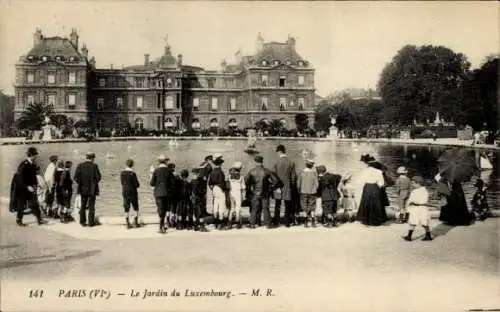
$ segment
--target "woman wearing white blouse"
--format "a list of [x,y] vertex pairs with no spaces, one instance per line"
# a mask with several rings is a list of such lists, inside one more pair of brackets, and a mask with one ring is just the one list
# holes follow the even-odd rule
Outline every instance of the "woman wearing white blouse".
[[359,179],[359,184],[363,186],[362,191],[361,198],[356,218],[356,220],[366,225],[378,226],[384,223],[388,220],[386,212],[381,200],[381,189],[384,185],[384,177],[381,171],[368,165],[369,162],[375,159],[369,155],[365,155],[361,157],[361,162],[365,163],[365,168],[360,172]]

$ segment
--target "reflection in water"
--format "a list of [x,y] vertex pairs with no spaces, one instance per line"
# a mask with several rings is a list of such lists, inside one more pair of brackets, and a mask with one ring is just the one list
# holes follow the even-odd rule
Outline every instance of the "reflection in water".
[[[89,149],[97,154],[96,161],[100,167],[103,178],[101,185],[101,195],[97,200],[97,212],[104,215],[118,215],[122,214],[119,173],[124,167],[126,159],[131,158],[135,160],[135,168],[141,184],[140,193],[141,211],[145,213],[156,213],[149,181],[149,166],[156,163],[156,159],[159,154],[164,154],[174,162],[178,170],[192,168],[202,162],[207,154],[222,153],[226,162],[222,167],[226,169],[236,161],[241,161],[246,171],[254,166],[253,157],[243,152],[247,141],[232,141],[228,145],[224,139],[216,141],[179,141],[179,146],[174,149],[170,149],[169,141],[94,142],[88,143],[43,144],[37,146],[40,154],[39,161],[44,169],[48,163],[48,157],[53,154],[58,154],[60,159],[73,161],[75,165],[82,161],[83,156]],[[271,168],[277,159],[276,148],[277,144],[284,144],[290,158],[296,162],[297,171],[304,169],[304,159],[311,156],[317,165],[323,164],[331,171],[343,174],[348,171],[354,173],[361,168],[359,160],[361,155],[369,153],[387,166],[389,170],[395,172],[397,167],[409,163],[416,164],[418,170],[430,184],[437,171],[437,158],[447,148],[431,146],[411,146],[348,142],[320,142],[260,140],[255,144],[263,157],[265,166]],[[10,177],[23,156],[27,147],[23,145],[0,147],[3,161],[0,165],[0,171],[4,174],[0,187],[0,195],[9,196]],[[488,195],[490,207],[499,208],[498,199],[500,195],[498,175],[498,153],[493,153],[493,170],[478,172],[477,176],[489,184]],[[470,200],[474,191],[471,181],[463,184],[467,199]],[[389,197],[394,198],[392,187],[387,189]],[[439,202],[435,200],[430,203],[435,207],[439,207]],[[105,157],[108,153],[116,156],[112,160]],[[411,154],[415,154],[415,161],[411,160]],[[304,158],[305,150],[308,156]]]

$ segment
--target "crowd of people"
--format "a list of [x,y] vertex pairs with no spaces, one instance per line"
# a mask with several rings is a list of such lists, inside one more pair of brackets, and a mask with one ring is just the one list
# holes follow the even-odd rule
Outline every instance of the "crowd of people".
[[[188,229],[205,232],[207,216],[211,216],[216,230],[241,229],[245,224],[241,214],[243,206],[250,206],[249,228],[253,229],[261,225],[272,228],[282,225],[288,227],[301,224],[306,227],[316,227],[319,222],[330,228],[336,227],[339,222],[358,222],[370,226],[378,226],[388,222],[386,207],[390,205],[386,188],[394,186],[397,197],[396,210],[396,222],[409,224],[409,232],[403,238],[409,242],[416,226],[423,226],[426,232],[424,240],[433,240],[430,232],[429,193],[420,174],[409,175],[405,166],[398,167],[396,180],[392,184],[385,167],[369,154],[362,156],[360,160],[364,166],[353,183],[351,174],[339,174],[331,172],[323,164],[316,165],[313,160],[307,159],[303,170],[297,173],[295,163],[287,156],[285,146],[277,145],[278,160],[271,169],[263,165],[264,158],[257,154],[254,158],[255,165],[244,174],[242,162],[235,162],[229,169],[227,177],[222,168],[225,161],[221,154],[208,155],[201,164],[190,171],[186,169],[177,170],[175,164],[164,155],[159,155],[157,166],[151,166],[149,183],[153,190],[159,221],[159,233],[166,233],[167,228]],[[79,225],[92,227],[96,225],[95,208],[101,175],[93,153],[87,153],[85,161],[77,165],[72,179],[71,175],[72,161],[61,161],[55,155],[49,157],[50,162],[43,175],[36,161],[38,151],[33,146],[27,150],[27,156],[18,167],[11,184],[11,211],[16,212],[18,225],[23,227],[23,215],[26,208],[30,208],[39,225],[45,223],[43,216],[60,219],[64,223],[73,221],[71,208],[79,209]],[[485,220],[489,210],[486,200],[486,185],[479,179],[476,184],[477,190],[472,200],[473,214],[469,213],[461,183],[445,183],[450,187],[445,193],[448,204],[442,207],[440,220],[451,225],[469,225],[474,217],[481,220]],[[128,159],[120,175],[126,228],[140,227],[139,216],[139,182],[132,159]],[[275,204],[274,213],[271,217],[270,204],[271,199]],[[72,208],[73,187],[76,182],[76,195]],[[282,204],[284,208],[284,218],[280,219]],[[341,219],[337,213],[340,208],[343,212]],[[131,207],[134,213],[131,219]]]

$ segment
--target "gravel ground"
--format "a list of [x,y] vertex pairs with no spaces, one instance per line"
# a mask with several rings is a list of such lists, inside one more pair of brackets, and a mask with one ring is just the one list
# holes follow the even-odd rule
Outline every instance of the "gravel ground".
[[500,308],[498,276],[499,254],[499,219],[490,219],[472,226],[452,228],[435,223],[433,230],[435,241],[422,242],[423,231],[417,230],[414,243],[405,242],[399,236],[406,234],[407,226],[394,224],[371,229],[358,224],[343,225],[335,229],[260,229],[253,233],[233,231],[229,233],[190,233],[147,238],[106,240],[78,239],[31,224],[26,228],[16,228],[12,216],[1,216],[0,264],[2,283],[2,311],[23,306],[21,310],[76,310],[76,301],[55,301],[56,294],[27,307],[22,288],[41,286],[56,292],[60,288],[81,288],[85,285],[115,289],[128,294],[127,298],[103,302],[90,301],[94,309],[146,310],[144,309],[165,310],[165,305],[158,305],[158,299],[138,301],[128,297],[132,287],[144,293],[144,288],[158,289],[213,288],[232,289],[233,293],[245,292],[250,293],[253,288],[273,288],[274,296],[251,297],[243,295],[234,297],[230,300],[182,298],[168,304],[173,310],[189,310],[201,302],[205,310],[216,311],[222,308],[233,310],[274,310],[293,311],[330,310],[335,311],[437,311],[452,310],[463,311],[470,308]]

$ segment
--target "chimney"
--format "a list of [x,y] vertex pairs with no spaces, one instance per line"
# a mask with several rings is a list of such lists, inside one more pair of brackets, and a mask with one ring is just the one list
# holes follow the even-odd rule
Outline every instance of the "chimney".
[[83,43],[82,48],[82,53],[86,59],[88,56],[88,50],[85,44],[86,43]]
[[292,48],[295,48],[296,41],[294,37],[288,36],[287,44]]
[[110,69],[113,70],[113,64],[110,64]]
[[264,40],[260,32],[259,31],[256,42],[256,47],[257,51],[259,51],[263,48],[264,44]]
[[78,50],[79,49],[78,42],[78,37],[79,39],[77,32],[75,28],[72,28],[72,31],[70,35],[70,41],[74,47]]
[[150,61],[150,55],[148,54],[144,54],[144,64],[145,66],[149,65]]
[[43,40],[43,36],[41,30],[38,28],[36,28],[36,30],[33,36],[33,44],[34,46],[38,46],[41,42]]
[[223,59],[220,65],[221,65],[221,72],[224,72],[226,70],[227,64],[226,60],[224,59]]
[[182,66],[183,62],[183,56],[182,54],[178,54],[177,59],[178,59],[177,62],[179,67]]

